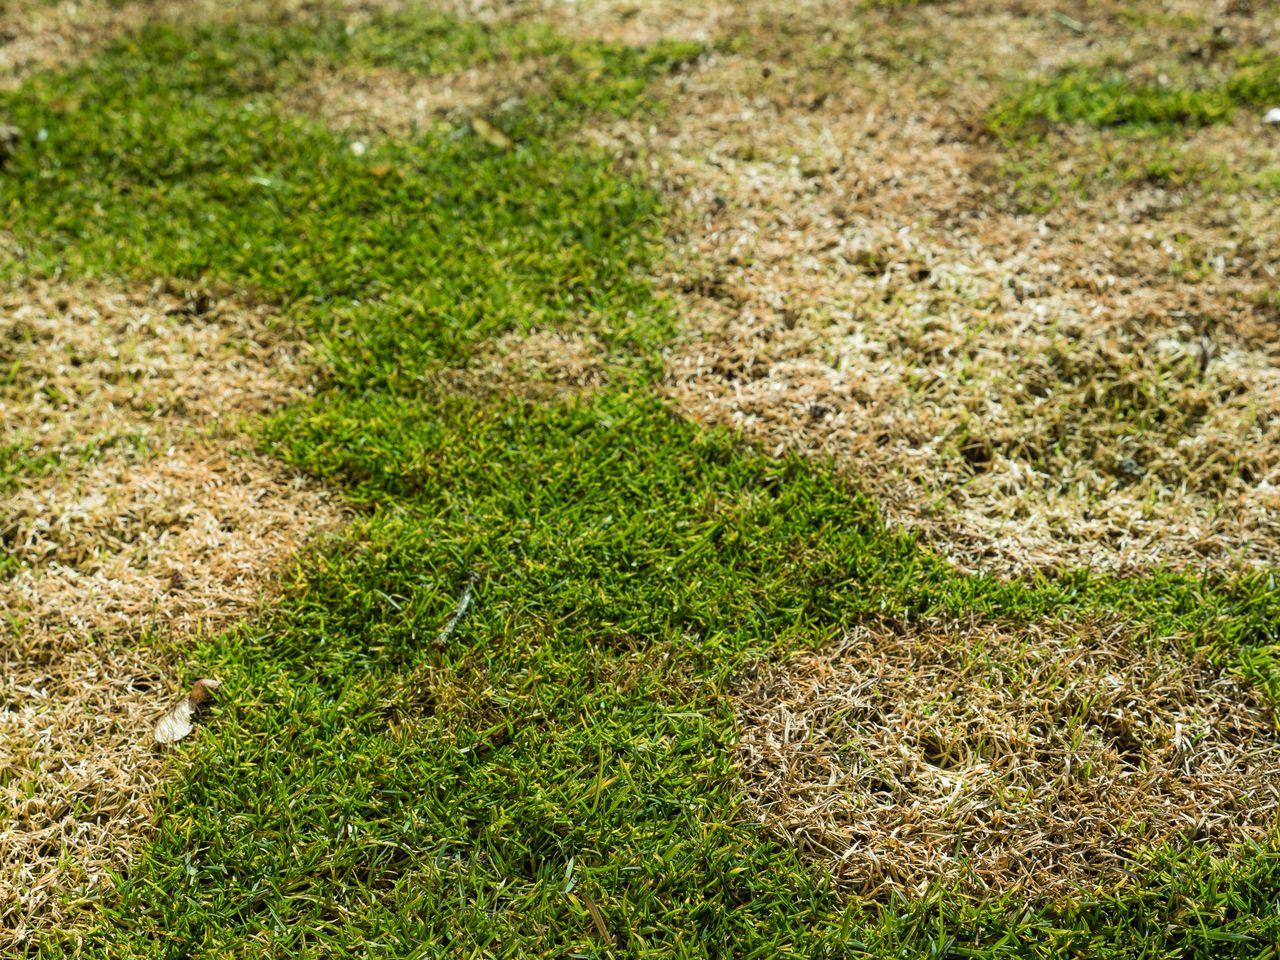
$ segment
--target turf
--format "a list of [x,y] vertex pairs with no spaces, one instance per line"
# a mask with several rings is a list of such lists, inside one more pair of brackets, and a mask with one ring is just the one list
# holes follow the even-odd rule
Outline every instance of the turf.
[[[1086,199],[1115,184],[1164,186],[1203,196],[1233,196],[1250,190],[1275,191],[1272,172],[1251,175],[1235,163],[1210,163],[1186,147],[1197,129],[1229,123],[1244,113],[1260,113],[1280,98],[1280,60],[1263,48],[1221,56],[1225,63],[1161,59],[1159,83],[1150,79],[1151,64],[1074,64],[1043,76],[1013,80],[987,112],[986,125],[1005,147],[1000,179],[1010,182],[1021,208],[1043,214],[1070,199]],[[1062,137],[1073,132],[1088,147],[1076,169],[1065,176],[1056,162],[1073,149]],[[1156,18],[1155,25],[1193,33],[1195,23]],[[1141,30],[1154,25],[1136,13],[1131,24]],[[1092,138],[1080,136],[1086,130],[1094,131]]]
[[[554,85],[506,131],[524,148],[497,150],[465,128],[454,126],[424,142],[386,145],[361,156],[308,123],[271,110],[271,92],[307,64],[335,55],[324,35],[242,31],[206,32],[192,43],[173,33],[157,29],[130,42],[91,67],[34,82],[38,96],[15,98],[7,111],[22,130],[46,130],[46,139],[15,157],[7,171],[3,204],[15,232],[38,236],[23,267],[45,273],[72,263],[78,271],[234,279],[306,310],[311,327],[349,338],[339,351],[354,375],[404,379],[429,358],[456,359],[487,336],[571,318],[589,325],[600,304],[637,297],[641,283],[624,267],[641,255],[645,238],[627,226],[653,214],[653,195],[612,175],[600,160],[570,152],[545,156],[555,132],[580,110],[633,110],[644,76],[690,55],[687,46],[644,51],[561,44]],[[487,54],[487,46],[463,30],[454,58],[424,53],[417,34],[392,23],[368,30],[372,37],[359,46],[370,61],[447,68]],[[599,330],[615,343],[662,333],[648,318],[618,325]]]
[[1204,126],[1229,120],[1238,108],[1268,106],[1280,93],[1280,60],[1261,49],[1237,55],[1225,76],[1200,76],[1174,65],[1171,69],[1183,82],[1154,83],[1136,79],[1117,67],[1079,66],[1064,69],[1044,78],[1023,82],[992,108],[988,120],[991,130],[1006,137],[1065,123],[1081,123],[1101,127],[1159,130]]
[[[645,389],[676,319],[644,278],[660,228],[658,199],[637,177],[569,139],[575,126],[660,106],[646,100],[646,82],[697,53],[685,45],[639,50],[445,21],[384,19],[353,35],[273,26],[139,34],[88,66],[36,78],[0,106],[23,129],[47,131],[12,159],[0,179],[0,213],[27,253],[11,270],[228,280],[282,306],[330,351],[332,377],[315,401],[283,411],[256,427],[263,450],[343,487],[362,512],[339,547],[301,557],[284,600],[256,623],[181,649],[195,671],[223,679],[228,704],[184,751],[157,809],[157,837],[113,887],[83,900],[84,926],[40,944],[43,957],[426,956],[1262,956],[1277,936],[1275,850],[1261,847],[1224,862],[1189,853],[1158,854],[1134,883],[1063,906],[976,902],[937,889],[924,898],[866,905],[837,898],[817,871],[743,815],[732,760],[731,678],[753,659],[816,646],[855,622],[961,616],[1016,622],[1089,613],[1120,616],[1271,682],[1280,593],[1268,572],[1218,582],[1162,571],[1127,581],[1074,571],[1032,581],[963,576],[884,523],[850,478],[827,466],[768,458],[676,418]],[[438,73],[493,56],[552,58],[552,87],[503,120],[515,146],[501,150],[455,123],[357,155],[345,140],[277,109],[276,93],[313,64],[351,61]],[[461,397],[439,376],[500,332],[587,327],[611,345],[614,386],[563,401]],[[477,602],[444,643],[438,633],[473,577]],[[592,921],[597,906],[611,947]]]

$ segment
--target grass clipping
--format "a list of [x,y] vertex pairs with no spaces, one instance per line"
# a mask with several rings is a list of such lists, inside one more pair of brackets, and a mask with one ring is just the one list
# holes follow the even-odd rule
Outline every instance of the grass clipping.
[[301,345],[278,329],[267,312],[201,293],[35,283],[0,296],[0,367],[10,374],[0,384],[0,446],[7,454],[0,476],[0,795],[0,949],[62,919],[62,897],[77,886],[93,886],[122,865],[150,828],[149,800],[162,769],[149,735],[157,715],[173,702],[177,680],[154,639],[172,641],[226,625],[247,614],[272,590],[273,574],[309,536],[340,521],[342,507],[323,490],[236,446],[231,427],[240,416],[266,411],[306,391],[310,364]]
[[916,631],[862,630],[835,647],[762,668],[738,693],[738,758],[750,810],[782,838],[826,865],[841,888],[867,896],[922,893],[936,884],[977,895],[1069,896],[1131,875],[1144,853],[1165,845],[1227,851],[1232,844],[1269,838],[1274,828],[1280,784],[1280,741],[1272,709],[1249,683],[1095,625],[1015,631],[957,626]]

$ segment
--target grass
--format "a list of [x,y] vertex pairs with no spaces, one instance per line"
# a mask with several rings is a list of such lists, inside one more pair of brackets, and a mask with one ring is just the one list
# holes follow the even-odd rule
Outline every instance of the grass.
[[[334,373],[321,395],[260,425],[263,449],[344,487],[363,513],[338,546],[301,557],[284,600],[257,622],[180,650],[201,673],[223,678],[226,706],[184,751],[157,807],[156,838],[128,871],[84,901],[85,927],[43,941],[41,957],[434,956],[1258,956],[1275,937],[1276,854],[1262,847],[1225,862],[1186,852],[1159,852],[1135,884],[1058,906],[974,902],[939,889],[920,899],[866,905],[836,899],[819,873],[743,816],[728,747],[735,736],[729,693],[734,674],[757,658],[816,646],[856,621],[961,615],[1016,622],[1102,611],[1270,678],[1280,593],[1266,572],[1218,584],[1163,570],[1129,581],[1078,572],[1026,582],[964,576],[882,523],[875,508],[830,467],[767,458],[676,418],[644,390],[675,319],[642,278],[659,234],[658,200],[637,178],[564,139],[575,125],[646,108],[645,82],[696,52],[682,45],[636,50],[434,20],[378,20],[362,34],[248,27],[186,35],[149,29],[85,67],[40,77],[0,102],[13,123],[48,135],[20,152],[0,177],[0,215],[30,254],[12,270],[225,279],[284,305],[331,352]],[[491,55],[531,56],[555,60],[552,89],[508,118],[514,149],[493,148],[460,124],[355,155],[341,138],[274,108],[276,90],[315,64],[347,60],[442,72]],[[613,387],[562,402],[467,398],[443,389],[439,375],[495,335],[534,327],[589,328],[611,343],[620,372]],[[436,638],[471,576],[478,602],[447,643]],[[588,903],[598,905],[614,948],[595,934]]]
[[[14,231],[34,238],[24,269],[47,273],[70,263],[77,272],[232,278],[306,310],[310,325],[343,342],[343,369],[400,381],[431,359],[460,359],[476,344],[498,333],[566,321],[598,328],[610,343],[658,343],[663,332],[642,318],[605,329],[593,320],[604,303],[636,297],[642,284],[624,268],[642,255],[644,239],[626,225],[654,215],[654,198],[638,184],[614,177],[599,159],[566,152],[550,159],[529,146],[499,151],[459,125],[422,143],[386,144],[359,156],[311,123],[270,110],[271,94],[289,76],[336,52],[337,37],[258,31],[205,32],[191,46],[177,34],[157,29],[131,41],[94,66],[36,81],[37,96],[18,97],[7,108],[13,123],[26,130],[45,130],[46,139],[15,157],[7,169],[2,211]],[[632,110],[644,77],[690,56],[687,46],[640,51],[564,44],[553,88],[509,124],[514,140],[548,143],[577,112]],[[454,59],[423,52],[416,35],[393,22],[361,32],[354,58],[390,64],[398,48],[404,66],[456,67],[488,50],[466,30]],[[113,232],[85,243],[105,221]],[[375,375],[372,368],[391,355],[394,361]],[[391,344],[410,347],[412,355],[395,354]]]
[[[268,436],[293,459],[353,482],[369,511],[339,552],[307,558],[287,602],[266,621],[190,652],[203,670],[226,679],[237,708],[218,717],[165,800],[160,836],[104,907],[96,955],[160,956],[347,955],[380,947],[389,955],[409,955],[421,941],[498,956],[592,953],[590,922],[566,892],[574,882],[599,904],[630,955],[704,956],[724,942],[743,954],[847,955],[856,942],[923,949],[931,942],[1016,943],[1052,926],[1061,944],[1087,942],[1094,928],[1120,935],[1146,910],[1170,925],[1164,943],[1195,944],[1201,923],[1230,897],[1249,908],[1225,928],[1238,933],[1270,929],[1262,911],[1272,860],[1261,850],[1223,884],[1221,866],[1178,859],[1153,875],[1169,896],[1189,901],[1180,920],[1143,901],[1105,897],[1087,909],[1013,922],[990,906],[944,901],[842,910],[815,875],[740,816],[727,748],[735,735],[726,692],[732,674],[758,654],[813,645],[866,615],[920,616],[963,608],[1016,617],[1099,603],[1096,585],[1074,602],[1066,585],[1046,590],[958,578],[879,525],[871,508],[829,474],[742,453],[726,435],[704,433],[625,393],[578,405],[509,409],[429,396],[410,409],[385,395],[294,411],[274,423]],[[479,599],[471,616],[443,649],[434,640],[472,572]],[[1264,632],[1275,616],[1261,592],[1232,621]],[[1168,626],[1179,616],[1167,583],[1152,590]],[[333,461],[359,431],[366,451]],[[1117,604],[1152,602],[1131,585]],[[1199,617],[1199,601],[1190,590],[1178,598]],[[919,924],[933,910],[942,927]]]
[[[1168,64],[1169,83],[1140,81],[1116,66],[1073,66],[1041,78],[1025,79],[1012,84],[987,113],[987,125],[1005,147],[997,172],[1016,208],[1040,214],[1059,208],[1064,201],[1089,199],[1118,186],[1152,185],[1196,196],[1234,195],[1248,190],[1269,196],[1275,189],[1273,171],[1241,169],[1235,156],[1208,156],[1187,147],[1187,131],[1231,121],[1241,109],[1262,110],[1280,98],[1280,60],[1265,51],[1255,50],[1233,56],[1227,69],[1214,74],[1202,67],[1198,76],[1181,65]],[[1069,127],[1075,133],[1073,140],[1062,136]],[[1190,24],[1171,23],[1186,30]]]
[[1200,82],[1188,77],[1181,83],[1158,84],[1134,79],[1116,67],[1080,66],[1064,69],[1049,76],[1024,82],[998,101],[987,116],[990,130],[1005,138],[1037,133],[1058,125],[1078,123],[1100,128],[1167,131],[1174,128],[1201,127],[1229,120],[1238,108],[1267,106],[1280,95],[1280,60],[1260,50],[1238,56],[1225,78]]
[[[1092,199],[1109,190],[1157,187],[1185,192],[1187,196],[1237,192],[1246,187],[1268,190],[1265,178],[1248,178],[1225,162],[1192,154],[1178,135],[1154,131],[1131,132],[1127,135],[1099,131],[1088,134],[1080,143],[1065,145],[1057,138],[1017,145],[1000,156],[996,176],[1007,186],[1014,208],[1042,214],[1059,207],[1064,201]],[[1064,170],[1066,158],[1071,157],[1070,169]]]

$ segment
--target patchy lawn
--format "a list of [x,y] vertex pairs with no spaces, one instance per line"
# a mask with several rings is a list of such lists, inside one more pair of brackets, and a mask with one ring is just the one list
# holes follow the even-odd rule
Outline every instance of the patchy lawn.
[[274,579],[300,545],[341,520],[340,498],[249,449],[231,430],[237,418],[257,415],[306,396],[309,348],[272,327],[268,311],[220,300],[205,290],[182,295],[157,288],[129,290],[92,282],[19,284],[0,303],[0,362],[9,374],[0,386],[0,448],[8,454],[0,473],[0,612],[4,616],[0,772],[0,859],[8,868],[0,885],[0,918],[21,939],[29,922],[43,926],[67,916],[59,900],[69,886],[99,886],[152,832],[152,799],[163,764],[147,743],[157,703],[173,690],[172,653],[150,639],[159,634],[188,637],[225,627],[255,611],[264,597],[279,591]]
[[[1235,14],[1192,28],[1177,20],[1133,28],[1127,7],[1092,4],[1067,26],[1049,9],[1015,13],[990,4],[953,3],[816,21],[824,42],[769,18],[726,26],[716,52],[671,85],[665,122],[610,130],[613,147],[658,157],[685,214],[667,266],[688,323],[686,336],[668,355],[668,394],[693,417],[738,428],[767,447],[834,457],[902,523],[965,567],[1003,572],[1077,565],[1136,571],[1152,565],[1275,565],[1279,540],[1275,308],[1275,131],[1259,122],[1279,61],[1262,53],[1273,36],[1272,18]],[[1129,115],[1167,82],[1171,102],[1204,84],[1215,100],[1194,117]]]
[[[821,2],[790,4],[236,4],[29,4],[6,56],[0,119],[22,133],[0,172],[0,404],[2,427],[0,774],[0,950],[32,957],[491,956],[1259,956],[1276,941],[1276,844],[1277,446],[1272,133],[1254,117],[1269,91],[1271,17],[1238,4],[1211,14],[1174,5]],[[153,723],[195,677],[219,678],[218,703],[191,737],[163,751],[148,738]]]

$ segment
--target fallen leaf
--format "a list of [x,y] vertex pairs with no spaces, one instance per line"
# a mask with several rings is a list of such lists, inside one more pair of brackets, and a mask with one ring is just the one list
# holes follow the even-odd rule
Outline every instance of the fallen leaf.
[[471,123],[474,131],[483,141],[499,149],[509,149],[513,144],[510,138],[499,129],[488,121],[480,117],[473,117]]
[[218,689],[221,684],[219,680],[206,678],[196,681],[189,694],[157,722],[154,732],[154,739],[159,743],[173,743],[186,737],[191,733],[195,720],[199,713],[213,701],[212,691]]

